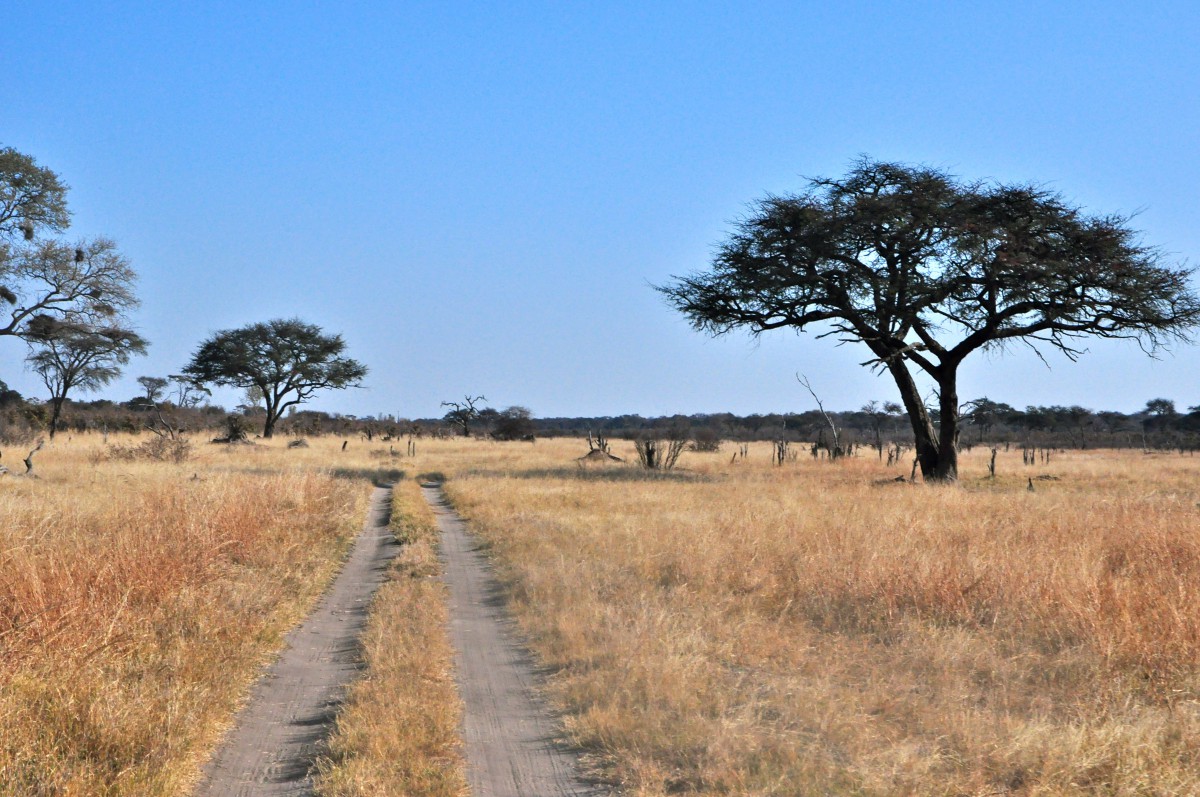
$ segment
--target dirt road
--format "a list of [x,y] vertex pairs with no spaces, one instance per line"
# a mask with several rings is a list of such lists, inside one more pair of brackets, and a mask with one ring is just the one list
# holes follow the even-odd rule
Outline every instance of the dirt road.
[[423,494],[434,509],[442,535],[441,554],[450,595],[451,640],[455,648],[456,677],[464,704],[463,730],[469,783],[473,797],[546,797],[607,795],[609,791],[584,782],[578,774],[578,758],[560,744],[561,731],[548,708],[537,699],[535,666],[522,644],[488,560],[478,551],[479,544],[447,502],[440,487],[424,487]]
[[387,564],[400,547],[388,529],[391,506],[391,489],[380,487],[373,494],[368,518],[342,570],[311,616],[287,636],[284,653],[258,682],[235,727],[205,771],[206,778],[196,793],[197,797],[271,797],[313,794],[309,771],[329,732],[346,685],[359,674],[359,638],[365,625],[370,598],[382,582]]

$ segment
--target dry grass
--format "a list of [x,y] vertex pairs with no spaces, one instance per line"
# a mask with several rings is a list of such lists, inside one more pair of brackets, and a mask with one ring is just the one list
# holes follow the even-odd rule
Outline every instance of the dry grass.
[[[452,497],[493,548],[539,655],[556,669],[554,695],[566,712],[569,729],[604,774],[631,794],[936,794],[1200,794],[1200,460],[1105,451],[1061,454],[1048,465],[1023,469],[1018,452],[999,456],[1000,479],[985,481],[985,455],[965,456],[963,485],[947,488],[878,483],[897,474],[866,458],[833,464],[804,461],[772,469],[765,445],[752,449],[749,463],[732,465],[721,455],[684,455],[687,473],[650,479],[623,465],[597,472],[573,466],[581,444],[423,444],[417,467],[446,471]],[[1027,475],[1058,475],[1027,491]]]
[[6,477],[0,482],[0,795],[173,795],[186,793],[249,683],[291,626],[304,615],[336,569],[351,537],[361,526],[370,489],[365,479],[343,480],[315,468],[330,452],[306,454],[307,460],[277,444],[232,450],[206,445],[194,460],[179,464],[106,459],[99,438],[75,435],[37,454],[37,479]]
[[364,641],[367,676],[353,686],[330,743],[329,757],[321,765],[318,793],[327,797],[456,797],[467,793],[458,735],[460,707],[452,673],[452,650],[446,635],[445,589],[438,577],[437,524],[414,481],[398,483],[394,491],[392,529],[405,546],[389,570],[389,580],[375,596]]
[[[684,454],[682,473],[649,477],[630,465],[582,469],[571,461],[585,448],[576,441],[517,444],[419,440],[416,460],[393,458],[383,446],[315,440],[311,448],[287,451],[283,442],[232,451],[204,445],[188,463],[105,461],[97,439],[75,437],[38,454],[39,480],[0,480],[0,794],[157,795],[184,794],[248,682],[327,581],[365,511],[370,479],[442,470],[454,500],[492,547],[539,655],[556,670],[551,685],[572,732],[597,770],[632,794],[1168,795],[1200,793],[1200,462],[1189,458],[1106,452],[1065,453],[1044,467],[1021,468],[1019,453],[1001,454],[999,480],[983,480],[985,455],[965,456],[963,486],[939,488],[877,483],[896,474],[870,459],[769,467],[766,445],[752,448],[750,462],[731,465],[725,455]],[[457,722],[429,524],[410,481],[398,491],[397,532],[411,542],[375,606],[368,643],[369,676],[355,688],[324,773],[326,794],[460,794],[463,782],[452,731]],[[1027,492],[1026,475],[1058,475]]]

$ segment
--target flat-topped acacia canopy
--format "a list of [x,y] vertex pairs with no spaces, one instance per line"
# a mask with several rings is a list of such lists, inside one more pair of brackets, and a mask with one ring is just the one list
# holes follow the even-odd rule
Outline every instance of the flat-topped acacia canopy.
[[[914,431],[918,460],[926,480],[957,479],[958,367],[971,352],[1017,341],[1059,350],[1073,360],[1081,353],[1077,341],[1083,337],[1136,338],[1151,352],[1169,339],[1183,339],[1200,320],[1200,302],[1189,285],[1190,270],[1167,262],[1160,250],[1140,243],[1126,216],[1091,216],[1041,186],[963,182],[939,169],[865,160],[858,160],[844,178],[814,178],[803,193],[759,199],[718,249],[710,269],[657,288],[698,329],[718,335],[741,327],[755,333],[788,326],[799,331],[823,323],[822,334],[864,343],[874,356],[866,363],[892,374]],[[937,425],[919,392],[912,368],[929,375],[938,387]]]

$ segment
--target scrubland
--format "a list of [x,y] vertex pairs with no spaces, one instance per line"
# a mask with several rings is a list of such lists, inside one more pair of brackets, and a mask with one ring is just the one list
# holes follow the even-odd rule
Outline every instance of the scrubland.
[[725,454],[685,454],[676,472],[652,476],[627,465],[577,467],[569,458],[585,452],[579,442],[429,444],[427,466],[447,472],[449,494],[493,551],[537,654],[551,667],[550,692],[595,771],[635,795],[692,794],[788,795],[1200,794],[1200,459],[1105,450],[1055,453],[1048,464],[1022,467],[1020,451],[998,454],[998,479],[986,479],[986,451],[965,455],[961,484],[945,487],[890,483],[897,474],[869,455],[833,463],[805,458],[774,468],[764,443],[736,464]]

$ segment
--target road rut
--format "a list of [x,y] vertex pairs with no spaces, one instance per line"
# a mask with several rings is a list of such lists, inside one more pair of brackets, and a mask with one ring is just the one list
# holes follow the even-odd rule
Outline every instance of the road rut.
[[480,545],[448,503],[440,487],[425,486],[422,493],[434,510],[441,533],[440,554],[450,595],[450,633],[455,652],[456,677],[464,707],[463,733],[469,786],[474,797],[598,797],[609,791],[580,778],[578,758],[561,744],[561,729],[548,708],[537,697],[537,671],[506,608],[504,596],[487,559],[478,551]]
[[286,637],[284,651],[253,688],[249,702],[237,718],[236,725],[205,770],[205,777],[195,797],[291,797],[313,794],[312,765],[320,754],[344,695],[345,688],[360,672],[359,639],[365,627],[370,599],[384,579],[386,567],[400,547],[388,528],[391,509],[391,487],[377,487],[373,494],[368,517],[339,575],[309,618]]

